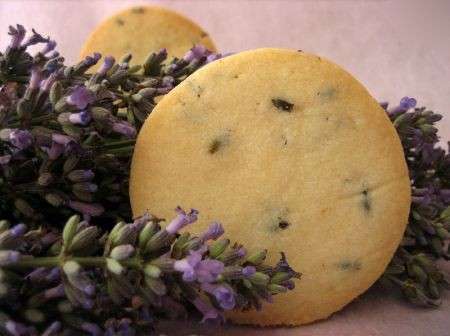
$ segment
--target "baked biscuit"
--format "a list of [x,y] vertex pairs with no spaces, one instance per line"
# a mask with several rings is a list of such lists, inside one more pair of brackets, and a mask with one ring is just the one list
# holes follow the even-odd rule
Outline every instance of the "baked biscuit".
[[155,52],[166,47],[169,57],[181,57],[196,44],[200,44],[212,51],[216,51],[214,43],[203,29],[189,19],[171,10],[154,6],[145,6],[126,9],[108,18],[93,31],[85,43],[80,54],[81,58],[98,51],[103,55],[111,55],[118,59],[129,53],[133,55],[133,64],[142,64],[151,52]]
[[303,274],[294,291],[274,297],[273,304],[265,304],[263,310],[229,314],[233,322],[246,324],[269,325],[298,325],[325,318],[339,310],[370,287],[384,271],[402,237],[407,221],[410,204],[410,183],[401,143],[393,126],[383,110],[358,81],[340,67],[323,58],[302,52],[280,49],[259,49],[240,53],[214,62],[194,73],[161,100],[145,123],[138,137],[132,164],[130,195],[134,215],[140,215],[147,210],[161,217],[170,218],[175,205],[200,210],[200,220],[188,230],[200,232],[213,220],[222,221],[228,238],[245,245],[250,250],[269,249],[269,262],[275,263],[283,250],[294,269]]

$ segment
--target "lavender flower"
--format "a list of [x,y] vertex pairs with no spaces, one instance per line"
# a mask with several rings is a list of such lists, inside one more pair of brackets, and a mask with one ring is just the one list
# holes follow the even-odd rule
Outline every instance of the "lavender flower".
[[92,323],[85,322],[81,324],[81,330],[82,330],[88,333],[92,336],[98,336],[103,335],[103,332],[101,328],[97,325]]
[[117,133],[121,134],[128,138],[134,138],[136,135],[136,129],[130,124],[124,121],[117,121],[112,124],[112,130]]
[[45,38],[41,35],[37,33],[33,28],[32,30],[33,34],[23,43],[22,47],[25,48],[30,47],[28,46],[34,45],[40,43],[47,43],[49,42],[49,38]]
[[42,72],[37,68],[32,68],[31,71],[31,75],[29,84],[29,88],[30,90],[34,90],[39,89],[41,81],[42,81],[43,77]]
[[256,271],[256,268],[253,266],[247,266],[242,269],[242,275],[245,277],[249,277],[253,275]]
[[91,170],[72,170],[67,176],[67,178],[73,182],[84,182],[89,181],[93,179],[95,175],[93,171]]
[[28,328],[24,325],[20,323],[18,323],[12,320],[10,320],[5,323],[6,330],[12,335],[15,336],[24,336],[29,334],[30,330],[29,328]]
[[61,330],[62,326],[61,322],[57,321],[55,321],[43,332],[42,336],[52,336],[57,335],[60,330]]
[[49,40],[46,44],[42,51],[40,53],[44,55],[45,55],[54,50],[57,44],[56,41],[52,40]]
[[103,76],[111,69],[115,62],[115,61],[114,57],[110,56],[108,56],[104,58],[104,62],[100,68],[97,73],[101,76]]
[[201,287],[205,292],[209,293],[214,296],[218,303],[221,308],[225,310],[232,310],[235,306],[236,302],[235,301],[235,294],[232,288],[228,286],[222,285],[215,285],[208,283],[203,283]]
[[58,75],[58,74],[54,72],[50,74],[51,75],[41,82],[41,90],[44,92],[49,92],[49,91],[51,87],[54,83],[55,82]]
[[188,63],[192,62],[193,60],[197,60],[202,58],[206,58],[211,52],[207,50],[204,46],[200,45],[196,45],[183,56],[183,60]]
[[12,27],[14,26],[9,26],[9,31],[8,33],[11,37],[10,48],[13,49],[17,49],[21,47],[21,43],[25,36],[26,32],[25,28],[22,25],[18,24],[16,26],[17,28]]
[[212,222],[214,223],[211,223],[207,231],[203,233],[200,237],[200,239],[203,243],[209,240],[215,240],[222,236],[224,232],[224,230],[221,224],[217,222]]
[[90,90],[83,86],[77,86],[71,93],[67,98],[67,103],[68,103],[75,106],[80,110],[84,109],[95,100],[95,96],[94,95]]
[[69,201],[68,204],[69,207],[76,211],[89,216],[99,216],[104,212],[104,208],[101,205],[97,204],[92,204],[75,201]]
[[190,254],[185,258],[181,260],[177,260],[174,264],[174,269],[177,271],[182,273],[182,277],[184,281],[189,282],[197,281],[201,283],[208,283],[217,280],[218,276],[223,272],[224,268],[224,264],[217,260],[203,260],[203,254],[205,251],[205,249],[201,249],[194,251],[190,251]]
[[13,264],[18,262],[21,256],[19,252],[15,251],[7,250],[0,251],[0,266],[5,266]]
[[187,215],[186,213],[182,208],[178,207],[174,210],[178,213],[178,216],[167,225],[166,230],[169,234],[174,234],[176,233],[184,227],[196,221],[197,219],[198,211],[194,209],[191,209],[189,213]]
[[89,112],[85,110],[77,113],[73,113],[69,114],[68,119],[72,124],[79,125],[86,125],[91,121],[91,117]]
[[9,129],[5,128],[7,129],[0,130],[0,140],[6,141],[10,142],[13,146],[19,150],[23,150],[27,148],[32,145],[33,141],[33,137],[29,131],[27,130],[13,129]]

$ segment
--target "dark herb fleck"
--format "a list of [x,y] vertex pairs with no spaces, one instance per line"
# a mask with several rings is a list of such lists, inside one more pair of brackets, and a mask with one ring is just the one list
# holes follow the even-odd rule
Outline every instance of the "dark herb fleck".
[[317,96],[319,96],[322,101],[328,100],[332,98],[335,94],[336,93],[336,89],[332,87],[328,87],[320,91],[317,92]]
[[125,21],[119,18],[117,18],[116,21],[117,25],[122,26],[123,26],[125,22],[123,22]]
[[347,261],[340,262],[338,265],[338,266],[341,270],[350,271],[357,271],[361,269],[361,263],[358,261],[351,261],[345,260]]
[[366,189],[364,189],[362,193],[363,196],[362,205],[364,209],[367,213],[371,211],[371,207],[372,207],[370,198],[369,197],[369,191]]
[[220,139],[216,139],[210,144],[209,149],[209,153],[212,154],[216,153],[222,145],[222,141],[218,140]]
[[288,228],[290,224],[290,223],[284,220],[282,220],[278,223],[278,227],[283,230]]
[[272,102],[275,107],[280,110],[290,112],[292,111],[294,104],[293,104],[282,99],[276,98],[277,99],[272,99]]
[[202,37],[200,38],[204,38],[208,36],[208,34],[207,33],[202,31],[200,36]]
[[135,7],[137,8],[133,8],[131,11],[132,13],[137,14],[141,14],[145,12],[145,9],[142,7]]

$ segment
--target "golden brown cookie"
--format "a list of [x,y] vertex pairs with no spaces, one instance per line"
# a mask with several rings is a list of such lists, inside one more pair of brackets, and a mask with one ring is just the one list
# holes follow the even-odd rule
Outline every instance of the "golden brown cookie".
[[212,51],[216,51],[214,43],[203,29],[189,19],[171,10],[165,8],[152,6],[143,6],[126,9],[110,17],[100,24],[91,34],[85,43],[80,54],[82,58],[95,52],[100,52],[103,56],[111,55],[118,59],[129,53],[133,55],[133,64],[142,64],[151,52],[156,52],[163,48],[167,49],[169,57],[181,57],[196,44],[200,44]]
[[276,262],[280,251],[286,252],[290,264],[303,275],[294,291],[274,297],[274,304],[265,304],[262,311],[230,314],[233,322],[263,325],[297,325],[325,318],[339,310],[371,286],[385,269],[400,241],[407,222],[410,203],[410,185],[406,163],[397,133],[383,110],[362,85],[348,73],[330,61],[307,53],[281,49],[258,49],[237,54],[209,64],[192,75],[161,100],[147,120],[139,135],[132,164],[130,195],[134,214],[139,215],[148,209],[157,216],[169,218],[175,205],[200,209],[200,221],[188,229],[201,232],[211,220],[221,221],[229,238],[239,241],[251,250],[269,248],[271,262]]

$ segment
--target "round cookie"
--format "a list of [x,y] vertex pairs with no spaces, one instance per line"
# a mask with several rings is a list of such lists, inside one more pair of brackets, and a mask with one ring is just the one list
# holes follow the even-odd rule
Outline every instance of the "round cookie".
[[193,45],[200,44],[212,51],[216,51],[215,45],[206,32],[200,27],[189,19],[173,11],[161,7],[149,6],[127,8],[126,9],[110,17],[100,24],[91,34],[85,43],[80,54],[81,58],[98,51],[103,55],[110,55],[118,59],[129,53],[133,55],[133,64],[142,64],[151,52],[156,52],[165,47],[170,57],[182,57]]
[[360,83],[340,67],[322,58],[301,52],[281,49],[259,49],[233,55],[212,63],[194,73],[161,100],[145,123],[138,137],[132,164],[130,194],[134,214],[139,215],[148,210],[158,216],[170,218],[174,206],[192,207],[200,210],[200,221],[188,230],[200,232],[213,220],[222,221],[228,238],[245,245],[250,250],[269,249],[269,262],[276,263],[280,251],[286,252],[288,260],[294,269],[303,274],[294,291],[275,296],[273,304],[265,304],[263,310],[229,314],[233,322],[262,325],[297,325],[325,318],[340,309],[371,286],[384,271],[402,237],[407,221],[410,203],[410,185],[406,163],[397,133],[383,110]]

